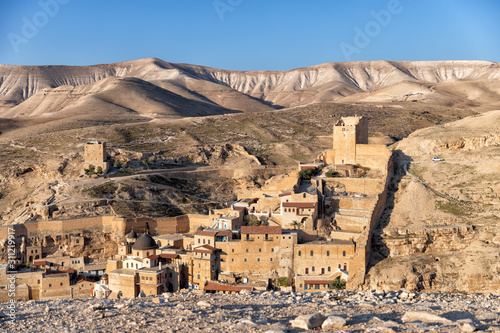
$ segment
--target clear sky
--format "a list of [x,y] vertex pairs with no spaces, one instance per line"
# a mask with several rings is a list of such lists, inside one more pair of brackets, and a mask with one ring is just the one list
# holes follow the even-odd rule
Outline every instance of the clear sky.
[[330,62],[378,60],[476,60],[500,61],[500,1],[496,0],[313,0],[150,0],[146,1],[130,0],[3,0],[0,9],[0,63],[28,65],[85,65],[116,62],[156,56],[165,61],[195,64],[235,70],[284,70]]

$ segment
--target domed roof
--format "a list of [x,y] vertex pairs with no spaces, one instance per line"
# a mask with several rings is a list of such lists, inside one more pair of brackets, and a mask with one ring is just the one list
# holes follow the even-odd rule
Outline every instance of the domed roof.
[[139,236],[135,242],[132,247],[133,250],[147,250],[151,249],[158,248],[158,246],[155,241],[152,237],[145,233],[144,233],[140,236]]
[[132,228],[131,232],[126,235],[126,238],[129,239],[135,239],[137,238],[137,234],[136,233]]

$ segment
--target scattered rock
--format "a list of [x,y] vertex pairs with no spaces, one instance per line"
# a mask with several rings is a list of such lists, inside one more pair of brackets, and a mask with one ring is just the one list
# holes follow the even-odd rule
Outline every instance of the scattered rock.
[[322,314],[318,313],[314,314],[308,315],[303,315],[298,317],[291,321],[291,323],[292,327],[296,328],[300,328],[308,330],[317,328],[321,327],[321,326],[325,320],[325,318]]
[[346,325],[346,321],[344,318],[337,316],[329,315],[323,323],[321,327],[324,330],[336,329],[340,329]]
[[410,322],[419,321],[427,323],[433,322],[434,323],[439,323],[448,324],[452,323],[451,321],[445,318],[423,311],[409,311],[405,313],[405,314],[402,318],[403,323]]

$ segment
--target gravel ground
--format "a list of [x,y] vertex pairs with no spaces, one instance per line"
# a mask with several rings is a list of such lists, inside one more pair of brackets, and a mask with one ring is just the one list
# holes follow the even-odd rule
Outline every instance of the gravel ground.
[[188,292],[168,294],[155,298],[150,297],[133,299],[109,300],[90,299],[16,302],[15,319],[11,324],[9,303],[0,304],[1,318],[0,331],[5,332],[190,332],[301,332],[307,328],[325,331],[364,332],[469,332],[477,331],[500,332],[500,296],[473,294],[421,294],[403,290],[385,293],[376,290],[369,292],[334,291],[314,293],[269,292],[249,292],[232,295],[217,294],[213,295]]

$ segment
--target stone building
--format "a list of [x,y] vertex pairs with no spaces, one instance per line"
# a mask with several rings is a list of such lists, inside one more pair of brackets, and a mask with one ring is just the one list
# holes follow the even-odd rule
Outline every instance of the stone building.
[[106,143],[98,141],[90,141],[85,144],[84,165],[84,169],[88,169],[91,164],[95,167],[95,171],[97,172],[98,168],[102,169],[103,173],[106,173],[109,169],[109,164],[107,160]]
[[145,295],[156,295],[168,291],[175,291],[179,289],[181,285],[181,264],[177,261],[178,255],[170,256],[166,253],[162,253],[154,238],[145,233],[139,236],[133,230],[125,236],[126,242],[118,246],[118,254],[112,259],[108,260],[107,266],[108,286],[111,298],[124,297],[135,298],[141,293]]

